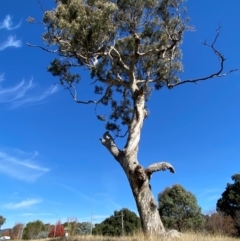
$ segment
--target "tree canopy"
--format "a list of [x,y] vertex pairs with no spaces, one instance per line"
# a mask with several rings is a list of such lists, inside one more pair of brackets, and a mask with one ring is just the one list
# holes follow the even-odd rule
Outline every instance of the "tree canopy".
[[27,223],[27,224],[23,231],[23,236],[22,238],[27,240],[32,239],[37,239],[40,237],[38,236],[40,232],[45,231],[46,231],[46,228],[43,222],[39,220],[37,220],[32,222]]
[[217,210],[222,212],[226,215],[230,215],[235,221],[236,219],[236,226],[238,230],[239,234],[240,234],[240,224],[239,220],[240,204],[240,173],[237,173],[232,176],[233,183],[227,183],[226,189],[225,190],[222,194],[222,196],[217,202]]
[[188,229],[197,230],[201,229],[204,223],[204,219],[201,213],[201,208],[198,206],[196,198],[192,193],[184,189],[181,185],[175,184],[170,188],[166,188],[163,192],[159,193],[158,197],[159,205],[159,212],[161,216],[163,222],[165,226],[170,229],[174,228],[180,231]]
[[100,224],[96,224],[93,230],[93,234],[97,235],[112,236],[119,236],[123,234],[127,235],[131,235],[135,232],[139,230],[141,226],[139,217],[133,212],[125,208],[118,211],[114,211],[113,215],[106,219],[101,223]]
[[[160,89],[165,86],[170,89],[180,84],[199,81],[214,77],[221,76],[223,66],[214,74],[203,78],[181,81],[180,76],[183,70],[180,46],[184,32],[194,28],[188,25],[187,9],[183,6],[184,0],[142,0],[138,1],[122,0],[91,0],[87,1],[71,0],[56,0],[57,5],[55,9],[45,12],[43,20],[47,30],[43,35],[43,40],[49,48],[40,47],[49,52],[58,54],[61,58],[54,58],[47,70],[54,76],[58,76],[61,84],[67,88],[77,103],[110,106],[109,112],[95,109],[99,120],[106,121],[106,129],[112,131],[118,136],[125,125],[127,130],[133,115],[134,105],[132,98],[136,90],[143,89],[145,96],[145,100],[148,100],[152,91]],[[80,70],[88,69],[94,81],[94,93],[102,96],[97,100],[80,100],[75,83],[83,83]],[[215,49],[214,44],[204,44],[210,47],[223,63],[225,60],[221,53]]]
[[228,215],[231,215],[233,218],[237,211],[240,211],[240,174],[236,174],[231,177],[233,181],[233,183],[227,183],[226,189],[225,190],[222,194],[222,196],[217,202],[217,210],[218,210]]

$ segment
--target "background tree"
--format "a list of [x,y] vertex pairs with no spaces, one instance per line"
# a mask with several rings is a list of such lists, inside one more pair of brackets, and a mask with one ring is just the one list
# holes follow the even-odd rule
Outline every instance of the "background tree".
[[77,228],[76,226],[75,234],[78,235],[86,235],[91,234],[91,223],[89,222],[81,222],[83,223],[78,223]]
[[[106,219],[101,223],[100,224],[96,224],[93,230],[93,234],[97,235],[110,236],[119,236],[123,234],[130,235],[131,235],[139,230],[141,226],[140,220],[135,213],[125,208],[118,211],[114,211],[114,215],[113,215]],[[123,223],[122,220],[122,216],[123,218]]]
[[[148,115],[146,103],[154,89],[158,90],[164,87],[170,89],[185,83],[194,83],[216,77],[224,76],[223,69],[225,58],[215,47],[215,43],[218,37],[218,33],[212,44],[204,43],[220,60],[219,70],[202,78],[181,80],[180,75],[183,70],[181,59],[180,45],[185,31],[190,29],[186,15],[186,10],[183,5],[183,0],[85,0],[56,0],[57,8],[45,12],[43,20],[45,32],[43,36],[43,40],[47,47],[37,46],[46,51],[54,54],[56,58],[51,63],[48,69],[54,76],[58,76],[62,85],[68,90],[75,101],[80,104],[94,104],[97,118],[105,123],[106,131],[100,141],[120,164],[127,176],[136,202],[142,225],[143,231],[149,234],[159,234],[165,231],[158,213],[157,206],[149,184],[150,177],[153,172],[169,169],[174,172],[173,166],[166,162],[160,162],[152,164],[145,168],[140,164],[137,157],[141,131],[144,121]],[[102,96],[97,100],[80,100],[78,95],[79,91],[75,84],[81,82],[80,70],[88,69],[94,80],[90,86],[94,86],[94,93]],[[126,142],[123,148],[118,147],[115,137],[124,137]],[[33,23],[35,19],[29,18],[29,22]],[[106,106],[106,111],[99,107]]]
[[52,228],[52,227],[56,226],[49,223],[45,223],[44,226],[45,224],[45,230],[47,231],[48,235],[49,233]]
[[24,224],[20,223],[16,223],[13,227],[11,231],[11,239],[15,240],[16,239],[21,239],[23,232],[24,228]]
[[223,213],[219,212],[214,212],[205,216],[205,227],[206,231],[212,234],[217,235],[227,235],[231,236],[236,235],[237,231],[235,227],[235,224],[233,218],[229,215],[224,215]]
[[65,229],[66,231],[67,229],[68,234],[71,236],[75,235],[75,232],[78,225],[78,221],[77,218],[73,217],[67,219],[69,220],[65,223],[63,225]]
[[35,237],[35,239],[44,239],[48,238],[49,232],[47,231],[40,231]]
[[58,221],[55,226],[52,227],[49,233],[49,237],[60,237],[65,236],[65,231],[64,226],[60,223],[62,222]]
[[172,188],[166,188],[163,192],[159,193],[158,197],[159,205],[159,212],[161,216],[163,222],[165,226],[170,229],[174,228],[180,231],[188,229],[195,230],[200,230],[204,223],[204,219],[201,213],[201,208],[198,206],[196,198],[191,192],[187,191],[180,185],[172,185]]
[[[233,184],[227,183],[227,186],[225,190],[222,194],[222,196],[217,202],[217,210],[220,211],[226,215],[230,215],[233,219],[236,219],[236,215],[240,210],[240,173],[239,173],[232,176]],[[238,232],[240,236],[240,228],[238,225],[237,227],[238,231]]]
[[228,215],[231,215],[233,218],[237,211],[240,211],[240,173],[238,174],[236,174],[231,177],[234,183],[230,184],[231,183],[227,183],[227,186],[225,190],[222,194],[222,196],[217,202],[217,210],[218,210]]
[[1,227],[5,222],[6,220],[6,218],[4,218],[4,217],[0,215],[0,229]]
[[38,220],[31,222],[27,223],[27,224],[23,231],[23,239],[27,239],[25,240],[32,239],[38,239],[38,236],[40,232],[45,231],[46,231],[45,228],[46,228],[43,222],[39,220]]

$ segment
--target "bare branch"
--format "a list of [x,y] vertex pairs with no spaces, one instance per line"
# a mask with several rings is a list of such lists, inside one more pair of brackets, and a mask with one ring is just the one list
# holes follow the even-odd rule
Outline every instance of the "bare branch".
[[152,173],[155,172],[160,171],[164,171],[168,169],[169,169],[171,173],[175,173],[175,171],[173,167],[170,163],[166,162],[160,162],[152,164],[145,169],[146,174],[149,176],[150,179]]
[[119,160],[118,161],[119,157],[118,159],[120,152],[120,151],[116,145],[113,138],[108,131],[104,133],[103,138],[100,138],[101,143],[105,146],[114,157],[118,162]]
[[129,130],[126,130],[126,131],[123,135],[115,134],[115,136],[114,140],[117,138],[124,138],[129,132]]
[[198,81],[202,81],[217,77],[223,77],[231,73],[239,70],[239,68],[235,69],[233,69],[225,73],[222,73],[224,68],[224,63],[226,59],[224,57],[214,46],[219,36],[219,32],[220,26],[217,30],[217,33],[215,38],[212,44],[211,45],[206,42],[207,41],[203,42],[203,46],[204,45],[210,48],[211,48],[215,55],[219,57],[220,61],[220,66],[219,70],[214,73],[204,77],[193,79],[191,79],[185,80],[175,84],[168,84],[168,88],[172,88],[179,85],[187,83],[195,83],[195,85]]
[[[68,82],[68,83],[70,87],[63,85],[65,88],[66,89],[68,89],[70,93],[70,94],[73,98],[76,103],[83,104],[92,104],[90,103],[96,104],[99,102],[97,101],[90,100],[88,101],[81,101],[77,99],[77,92],[75,87],[72,83]],[[73,89],[74,93],[73,93],[71,89]]]
[[[103,96],[98,100],[96,100],[82,101],[77,98],[77,92],[76,88],[73,83],[69,82],[67,82],[69,86],[62,84],[63,85],[65,89],[69,90],[69,92],[72,97],[76,103],[83,104],[96,104],[95,110],[96,112],[97,105],[106,97],[110,90],[113,85],[115,84],[117,85],[119,83],[118,80],[112,80],[108,81],[100,81],[103,82],[108,83],[109,85],[106,90]],[[124,82],[123,85],[124,86],[125,86]],[[95,83],[97,80],[94,82]],[[93,84],[92,82],[91,84]]]
[[52,53],[56,53],[59,51],[57,50],[50,50],[41,46],[37,45],[33,45],[29,43],[25,43],[29,46],[32,47],[36,47],[41,49],[47,52]]
[[40,0],[37,0],[38,4],[39,4],[42,11],[44,14],[45,11],[42,4]]

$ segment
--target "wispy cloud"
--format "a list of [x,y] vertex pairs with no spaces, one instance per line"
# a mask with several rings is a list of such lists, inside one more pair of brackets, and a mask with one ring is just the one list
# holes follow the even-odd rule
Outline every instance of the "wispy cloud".
[[42,93],[37,96],[33,97],[31,97],[19,100],[20,101],[16,101],[12,103],[12,107],[14,108],[24,105],[32,105],[38,103],[39,103],[43,100],[47,98],[49,96],[57,92],[58,91],[58,87],[55,85],[53,85]]
[[217,192],[219,192],[219,188],[214,188],[212,189],[207,189],[202,192],[198,195],[198,197],[211,196]]
[[211,201],[215,201],[216,200],[217,201],[220,197],[220,195],[210,195],[212,196],[208,196],[208,200]]
[[[0,51],[2,51],[6,49],[7,48],[11,47],[18,48],[22,46],[22,44],[21,40],[17,39],[16,38],[15,36],[11,35],[7,38],[7,40],[1,43],[0,44]],[[2,22],[0,22],[0,30],[3,29],[10,30],[14,30],[20,27],[21,23],[21,22],[14,26],[12,21],[12,17],[9,15],[8,14]]]
[[28,153],[21,151],[11,150],[7,152],[9,153],[0,150],[0,172],[4,174],[12,177],[18,179],[28,181],[34,181],[41,176],[49,171],[49,169],[41,166],[37,164],[34,160],[35,158],[38,154],[37,152],[32,153]]
[[18,48],[22,46],[22,44],[21,40],[16,39],[16,37],[14,36],[9,36],[5,42],[1,43],[0,44],[0,51],[4,50],[9,47],[13,47]]
[[19,209],[28,208],[32,206],[41,202],[41,199],[36,199],[32,198],[32,199],[23,200],[23,201],[16,203],[8,203],[4,205],[4,208],[11,209]]
[[[59,90],[58,89],[57,85],[54,85],[43,91],[37,91],[36,85],[33,82],[33,78],[28,81],[23,80],[19,83],[14,86],[6,88],[1,87],[1,81],[3,84],[4,76],[0,74],[0,103],[10,103],[10,104],[12,108],[16,108],[24,105],[28,105],[38,104],[40,103],[49,96],[57,92]],[[31,92],[31,90],[33,91],[34,89],[35,93]]]
[[106,209],[110,211],[113,210],[118,210],[122,208],[122,205],[121,205],[115,201],[114,200],[113,198],[108,198],[104,200],[104,204]]
[[20,21],[17,25],[13,26],[12,17],[9,15],[8,14],[2,22],[0,22],[0,29],[13,30],[19,28],[21,24],[21,23]]
[[72,192],[81,197],[89,201],[90,201],[94,200],[89,196],[84,194],[73,188],[63,184],[59,183],[54,183],[57,185]]
[[57,214],[49,213],[23,213],[19,215],[22,216],[52,216]]

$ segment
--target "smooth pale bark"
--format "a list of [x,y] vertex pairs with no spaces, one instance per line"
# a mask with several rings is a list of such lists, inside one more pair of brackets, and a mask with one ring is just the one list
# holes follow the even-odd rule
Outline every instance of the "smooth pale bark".
[[171,164],[163,162],[151,164],[148,168],[144,169],[138,162],[137,157],[138,147],[140,139],[140,135],[144,119],[146,117],[145,102],[145,98],[143,90],[139,90],[135,90],[134,99],[134,114],[131,123],[129,127],[129,134],[127,142],[125,147],[122,151],[118,148],[109,132],[106,132],[101,140],[102,144],[106,147],[113,156],[121,165],[129,181],[137,206],[140,217],[143,230],[145,234],[153,236],[157,236],[164,233],[165,231],[164,227],[161,220],[154,197],[152,193],[151,188],[149,181],[152,173],[156,171],[170,169],[171,172],[175,172]]

